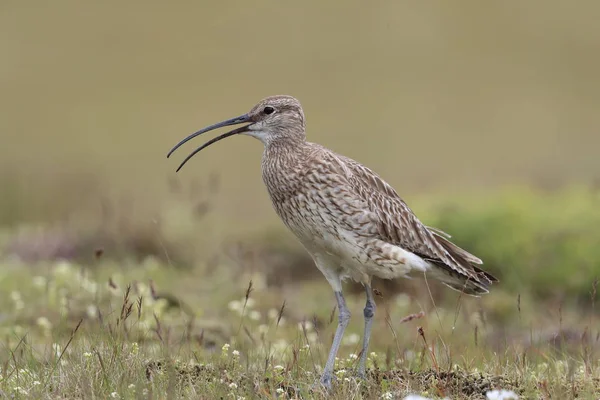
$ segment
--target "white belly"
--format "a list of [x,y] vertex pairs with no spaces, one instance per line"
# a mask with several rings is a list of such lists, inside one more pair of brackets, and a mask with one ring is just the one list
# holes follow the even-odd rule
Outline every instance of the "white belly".
[[[430,264],[418,256],[397,246],[383,241],[379,239],[376,225],[368,211],[348,215],[339,210],[339,205],[325,204],[307,200],[303,193],[299,193],[280,203],[274,202],[276,210],[287,226],[299,239],[315,260],[317,266],[331,283],[331,277],[351,278],[359,282],[368,284],[373,276],[385,279],[392,279],[404,276],[414,271],[423,272],[430,268]],[[321,201],[326,202],[334,196],[325,196]],[[331,213],[337,207],[337,213]],[[362,207],[354,207],[355,210]]]
[[[317,263],[322,272],[327,275],[324,269],[331,270],[337,274],[343,279],[350,278],[361,283],[370,284],[373,275],[382,279],[393,279],[405,276],[412,272],[423,272],[430,268],[430,264],[418,256],[397,246],[387,243],[376,238],[366,238],[345,229],[324,229],[322,224],[315,225],[310,223],[311,219],[305,219],[300,226],[290,227]],[[325,227],[331,227],[327,215],[322,215],[319,221],[325,221]],[[318,259],[325,261],[319,263]]]

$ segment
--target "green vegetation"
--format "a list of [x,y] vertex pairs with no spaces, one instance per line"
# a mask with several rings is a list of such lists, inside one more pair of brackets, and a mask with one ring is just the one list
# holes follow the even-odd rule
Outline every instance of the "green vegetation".
[[439,226],[451,233],[456,242],[465,246],[485,261],[486,269],[502,278],[502,286],[514,292],[521,291],[546,299],[551,297],[584,303],[589,302],[591,286],[595,279],[600,279],[600,203],[600,191],[589,187],[575,187],[568,190],[546,193],[523,189],[510,190],[474,200],[464,198],[451,204],[446,204],[434,210],[427,222],[434,226]]
[[[245,245],[226,244],[209,254],[184,253],[175,243],[187,243],[200,236],[197,230],[176,230],[176,225],[147,225],[131,222],[127,229],[87,229],[86,246],[71,243],[71,248],[92,254],[72,254],[72,261],[54,259],[22,261],[27,243],[38,247],[46,233],[67,232],[66,226],[3,232],[4,254],[0,276],[0,387],[1,393],[18,398],[165,398],[171,395],[204,398],[323,398],[327,395],[314,386],[325,358],[336,323],[331,291],[299,246],[270,234],[241,240]],[[599,321],[595,307],[598,271],[598,230],[597,190],[576,187],[551,194],[513,189],[492,196],[426,204],[420,212],[424,221],[451,233],[456,241],[484,259],[486,266],[502,280],[487,297],[465,298],[430,281],[375,282],[379,294],[368,381],[357,381],[352,375],[361,341],[363,296],[355,285],[348,284],[348,305],[354,314],[338,359],[338,380],[331,398],[401,398],[410,392],[434,398],[478,399],[491,389],[511,389],[527,398],[597,398],[600,393]],[[165,211],[176,221],[198,207],[180,202],[176,211]],[[128,245],[93,249],[94,238],[106,238],[108,231],[114,242]],[[193,224],[209,223],[201,212]],[[144,238],[144,246],[127,238]]]

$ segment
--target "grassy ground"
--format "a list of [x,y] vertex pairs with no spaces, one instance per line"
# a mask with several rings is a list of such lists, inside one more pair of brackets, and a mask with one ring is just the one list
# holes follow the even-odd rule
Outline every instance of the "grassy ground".
[[[510,326],[494,317],[494,305],[511,295],[502,289],[481,299],[463,298],[450,292],[442,304],[434,305],[424,282],[416,282],[418,295],[392,294],[381,289],[369,362],[369,378],[363,382],[353,376],[361,340],[363,296],[348,295],[349,306],[354,315],[340,352],[336,374],[338,378],[331,396],[314,386],[324,362],[336,323],[332,292],[321,279],[270,286],[260,273],[242,273],[224,260],[218,269],[208,264],[187,270],[177,270],[150,257],[141,262],[111,261],[98,254],[99,259],[90,267],[62,261],[32,265],[6,260],[0,272],[0,322],[1,329],[0,394],[19,398],[168,398],[183,396],[198,398],[402,398],[410,392],[436,398],[484,398],[484,392],[494,389],[511,389],[527,398],[597,398],[600,394],[600,374],[598,332],[599,322],[592,309],[560,308],[522,297],[511,299],[513,316]],[[432,286],[432,291],[445,290]]]
[[116,206],[94,223],[87,219],[81,227],[69,221],[53,226],[7,228],[1,233],[0,298],[0,395],[18,398],[164,398],[184,396],[198,398],[402,398],[411,392],[432,398],[482,398],[492,389],[513,390],[524,398],[570,398],[597,399],[600,394],[599,320],[596,308],[598,276],[597,189],[577,187],[552,193],[514,190],[483,197],[421,203],[424,222],[455,234],[456,241],[485,259],[487,268],[502,280],[487,296],[469,299],[434,283],[421,280],[374,283],[378,304],[368,364],[368,379],[360,382],[354,375],[361,340],[364,297],[357,285],[346,285],[347,301],[354,316],[345,336],[336,367],[337,380],[332,393],[326,393],[316,385],[329,348],[337,319],[331,290],[298,244],[284,241],[280,232],[228,241],[216,248],[211,241],[210,198],[184,202],[181,194],[150,224],[138,222]]

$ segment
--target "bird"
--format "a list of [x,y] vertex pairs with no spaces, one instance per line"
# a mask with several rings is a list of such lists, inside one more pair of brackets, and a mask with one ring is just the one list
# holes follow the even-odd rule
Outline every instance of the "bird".
[[366,377],[366,359],[376,307],[372,285],[373,278],[390,279],[417,276],[432,277],[447,286],[468,295],[478,296],[489,292],[490,286],[499,280],[479,267],[482,260],[451,242],[449,234],[423,224],[391,185],[369,168],[354,160],[306,139],[306,117],[298,99],[288,95],[275,95],[262,99],[246,113],[206,127],[184,138],[169,151],[167,158],[183,144],[209,131],[228,126],[245,124],[207,141],[189,154],[177,168],[177,172],[195,155],[212,144],[234,135],[246,135],[260,140],[264,146],[261,164],[262,177],[276,213],[301,243],[332,288],[337,302],[338,322],[329,354],[319,381],[326,388],[331,389],[334,378],[334,362],[351,315],[342,292],[342,281],[351,279],[363,285],[367,300],[363,309],[364,327],[362,347],[356,373],[361,378]]

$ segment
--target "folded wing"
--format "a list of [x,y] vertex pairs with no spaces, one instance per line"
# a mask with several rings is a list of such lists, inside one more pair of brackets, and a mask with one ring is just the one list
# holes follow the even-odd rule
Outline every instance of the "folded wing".
[[487,287],[498,279],[476,266],[482,264],[481,260],[453,243],[449,239],[449,235],[442,231],[428,227],[421,223],[416,216],[394,189],[370,169],[355,161],[346,157],[336,154],[351,186],[357,195],[363,198],[369,206],[371,212],[378,217],[380,239],[387,242],[401,247],[440,267],[437,271],[432,271],[434,276],[452,288],[470,294],[476,294],[487,293]]

